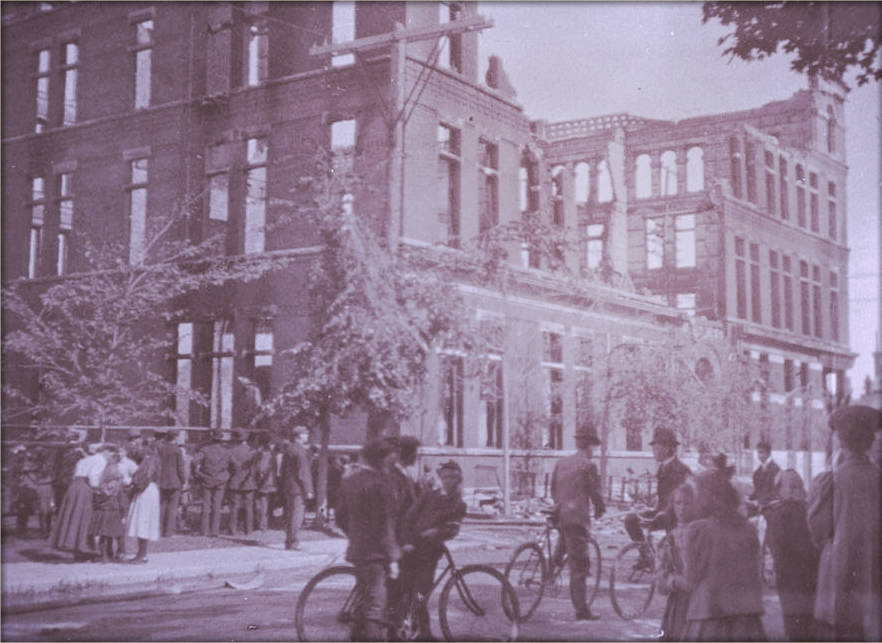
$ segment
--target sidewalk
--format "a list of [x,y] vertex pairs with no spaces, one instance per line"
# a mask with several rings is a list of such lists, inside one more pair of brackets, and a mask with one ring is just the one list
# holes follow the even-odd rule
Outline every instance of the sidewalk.
[[[221,588],[229,581],[235,585],[261,582],[268,574],[290,572],[305,580],[320,569],[335,563],[343,564],[347,539],[318,530],[305,528],[301,532],[301,550],[291,551],[284,549],[284,531],[271,530],[246,537],[222,536],[214,539],[191,535],[180,535],[151,543],[146,564],[87,562],[74,564],[70,555],[52,550],[43,539],[22,540],[6,538],[3,543],[2,583],[2,607],[4,612],[17,612],[115,598],[160,594],[173,594],[200,589]],[[501,538],[500,530],[524,529],[503,521],[481,520],[469,522],[450,546],[452,551],[510,546],[509,538]],[[134,551],[134,540],[128,539],[129,557]]]

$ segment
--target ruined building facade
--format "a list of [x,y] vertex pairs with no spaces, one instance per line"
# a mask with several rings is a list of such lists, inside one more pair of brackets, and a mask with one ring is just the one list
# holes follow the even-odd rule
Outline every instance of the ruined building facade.
[[[617,115],[564,123],[533,122],[524,113],[498,59],[479,79],[477,33],[488,26],[469,3],[6,3],[3,12],[3,268],[4,280],[26,277],[39,286],[82,269],[83,237],[126,239],[131,261],[139,260],[151,214],[191,206],[189,233],[196,239],[221,231],[229,255],[289,250],[296,258],[288,269],[200,307],[169,331],[174,339],[160,368],[182,385],[202,388],[212,399],[208,410],[179,402],[179,424],[228,428],[249,423],[238,375],[254,379],[271,396],[287,375],[278,353],[307,337],[306,272],[319,247],[315,231],[294,224],[273,228],[316,149],[324,149],[366,179],[341,202],[410,251],[432,248],[454,253],[486,229],[535,213],[573,233],[576,243],[564,258],[592,302],[586,307],[548,276],[528,251],[511,253],[518,285],[505,293],[472,284],[462,286],[478,318],[505,327],[495,393],[470,378],[461,355],[436,355],[423,412],[405,427],[438,452],[498,459],[504,422],[531,395],[546,419],[538,448],[570,449],[583,393],[603,377],[595,365],[625,340],[657,341],[676,331],[708,338],[690,344],[689,357],[718,372],[720,363],[744,356],[767,363],[768,393],[779,403],[796,381],[815,383],[818,402],[824,386],[840,386],[853,357],[848,350],[845,172],[842,97],[814,88],[755,110],[671,122]],[[335,425],[333,442],[357,445],[363,434],[363,418],[347,418]],[[651,426],[635,441],[610,433],[608,451],[645,450]]]

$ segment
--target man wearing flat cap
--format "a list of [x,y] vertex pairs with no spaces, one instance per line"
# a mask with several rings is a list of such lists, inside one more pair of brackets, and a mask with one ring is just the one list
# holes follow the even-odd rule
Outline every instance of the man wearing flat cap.
[[880,470],[866,457],[876,433],[882,425],[882,413],[870,407],[857,405],[838,408],[829,418],[834,448],[833,469],[822,473],[813,480],[809,495],[807,520],[812,539],[821,552],[814,610],[814,616],[821,629],[818,640],[850,641],[876,641],[882,639],[882,600],[880,596],[880,548]]
[[[625,528],[633,542],[644,542],[644,534],[640,524],[640,518],[649,521],[648,528],[652,530],[670,529],[676,524],[671,501],[673,491],[684,482],[691,473],[690,469],[677,458],[677,448],[680,443],[672,430],[661,425],[655,429],[651,443],[655,460],[659,463],[657,475],[657,503],[655,508],[639,515],[632,513],[625,517]],[[641,563],[645,556],[646,552],[641,552]]]
[[[601,444],[592,423],[585,423],[576,431],[575,438],[577,452],[560,460],[556,463],[552,477],[551,494],[554,501],[559,507],[559,527],[564,548],[568,554],[570,573],[570,597],[575,610],[577,620],[595,620],[600,617],[593,614],[586,602],[586,577],[591,563],[588,559],[588,531],[590,524],[590,510],[593,503],[595,518],[599,518],[605,511],[600,478],[596,466],[591,460],[593,447]],[[599,565],[599,561],[594,561],[594,565]]]
[[212,429],[209,434],[209,443],[202,447],[196,455],[192,464],[195,478],[202,484],[202,509],[201,532],[203,536],[218,537],[220,532],[221,511],[227,483],[229,479],[231,458],[229,451],[222,442],[220,432]]

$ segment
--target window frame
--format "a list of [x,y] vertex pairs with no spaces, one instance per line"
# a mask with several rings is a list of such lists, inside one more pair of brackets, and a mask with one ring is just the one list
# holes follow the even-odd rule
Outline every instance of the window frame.
[[[152,53],[154,42],[155,18],[151,16],[144,16],[132,21],[135,32],[134,44],[128,49],[132,52],[134,63],[134,74],[133,109],[137,110],[150,108],[152,101]],[[150,22],[149,37],[143,40],[141,38],[141,25]],[[147,76],[146,81],[141,78],[142,73]]]

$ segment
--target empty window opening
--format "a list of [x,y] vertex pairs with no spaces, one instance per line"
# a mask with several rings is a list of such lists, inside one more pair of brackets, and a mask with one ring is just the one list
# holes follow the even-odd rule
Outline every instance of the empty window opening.
[[686,215],[680,215],[675,218],[675,255],[676,267],[695,267],[696,263],[696,221],[694,213]]
[[149,178],[149,160],[145,158],[130,161],[129,210],[129,260],[131,265],[137,265],[143,262],[144,257],[147,211],[147,197],[148,191],[147,186]]
[[247,29],[246,58],[246,77],[248,86],[257,86],[268,78],[268,29],[266,25],[262,24],[248,24]]
[[574,168],[574,198],[577,206],[584,206],[588,203],[589,197],[589,181],[590,167],[587,162],[582,161],[576,164]]
[[[355,2],[347,1],[346,2],[334,1],[332,11],[332,39],[334,43],[343,43],[355,40]],[[332,57],[332,66],[339,67],[353,64],[355,60],[354,54],[350,53]]]
[[263,252],[265,250],[266,234],[267,174],[268,140],[264,137],[247,139],[247,155],[245,209],[245,227],[244,250],[246,254]]
[[149,107],[151,100],[151,78],[153,33],[154,25],[153,20],[145,20],[135,24],[136,33],[134,50],[135,60],[135,86],[134,105],[135,109]]
[[588,224],[586,231],[587,241],[586,260],[587,268],[593,270],[598,267],[603,257],[604,235],[604,224]]
[[648,269],[659,269],[663,267],[664,259],[663,221],[659,219],[645,219],[646,264]]
[[660,180],[661,192],[662,196],[671,196],[676,195],[678,190],[677,183],[677,161],[675,151],[668,150],[661,155]]
[[57,247],[56,274],[60,276],[68,273],[68,260],[70,236],[72,232],[73,214],[72,173],[63,173],[58,176],[58,186],[59,228],[57,238]]

